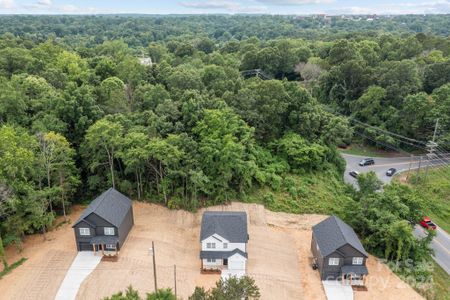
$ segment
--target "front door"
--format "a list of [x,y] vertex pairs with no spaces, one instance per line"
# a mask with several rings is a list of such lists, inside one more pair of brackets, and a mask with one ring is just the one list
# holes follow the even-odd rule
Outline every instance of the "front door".
[[228,259],[223,259],[223,265],[226,266],[228,265]]

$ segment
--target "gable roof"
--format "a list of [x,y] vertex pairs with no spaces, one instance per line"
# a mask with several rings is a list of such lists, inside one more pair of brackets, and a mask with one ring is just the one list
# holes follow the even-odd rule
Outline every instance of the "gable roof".
[[80,217],[77,221],[73,226],[74,227],[92,213],[94,213],[108,222],[117,227],[119,227],[130,209],[133,202],[130,199],[113,188],[110,188],[95,199],[89,205],[83,212]]
[[231,251],[201,251],[200,254],[200,258],[203,259],[221,259],[228,258],[232,256],[237,253],[238,254],[245,258],[249,258],[248,257],[247,253],[246,253],[241,250],[237,248]]
[[323,256],[327,256],[346,244],[350,245],[362,254],[368,258],[368,255],[353,229],[336,216],[330,216],[330,217],[312,227],[314,238],[319,247],[320,252]]
[[200,242],[207,238],[213,235],[213,234],[217,234],[226,239],[232,243],[247,243],[248,239],[247,224],[247,216],[245,212],[220,212],[208,211],[203,214],[201,227]]

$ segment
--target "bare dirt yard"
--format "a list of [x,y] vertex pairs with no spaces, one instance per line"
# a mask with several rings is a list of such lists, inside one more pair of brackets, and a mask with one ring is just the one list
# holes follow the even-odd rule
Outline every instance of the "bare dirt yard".
[[[213,287],[220,275],[200,275],[199,244],[200,221],[203,210],[196,213],[172,210],[156,205],[135,202],[134,206],[135,224],[121,252],[118,262],[102,261],[94,271],[83,283],[77,295],[77,299],[99,299],[125,289],[130,284],[143,295],[154,290],[154,283],[151,257],[149,253],[151,242],[155,242],[158,287],[174,287],[174,278],[173,265],[177,265],[177,286],[178,296],[187,299],[196,286]],[[317,271],[313,271],[310,265],[311,226],[323,220],[326,216],[316,215],[298,215],[266,211],[263,206],[254,204],[232,203],[231,205],[211,207],[207,210],[234,210],[247,212],[249,220],[248,268],[247,273],[254,278],[261,291],[262,299],[326,299]],[[8,253],[10,258],[23,256],[29,258],[25,263],[0,281],[0,299],[53,299],[66,271],[76,254],[73,233],[71,226],[67,224],[49,234],[49,241],[43,242],[41,236],[33,236],[26,239],[23,252],[18,256],[11,248]],[[355,293],[355,299],[419,299],[423,299],[413,289],[405,284],[384,265],[377,263],[376,258],[370,257],[368,265],[370,275],[368,279],[368,291]],[[79,214],[79,210],[75,210],[70,219],[74,222]]]

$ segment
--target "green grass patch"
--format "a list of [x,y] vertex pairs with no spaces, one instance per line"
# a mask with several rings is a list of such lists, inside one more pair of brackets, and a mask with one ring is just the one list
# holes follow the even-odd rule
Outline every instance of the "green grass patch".
[[17,261],[9,265],[0,272],[0,279],[2,279],[2,277],[8,274],[13,270],[24,263],[27,259],[28,258],[22,258]]
[[339,151],[346,154],[357,155],[371,157],[388,157],[403,156],[405,155],[398,152],[397,152],[381,150],[381,149],[371,146],[359,144],[352,144],[345,148],[340,148]]
[[437,224],[443,229],[448,232],[450,232],[450,167],[445,168],[435,169],[429,169],[427,178],[425,179],[422,173],[420,178],[414,175],[410,178],[409,182],[413,189],[415,189],[424,200],[425,208],[425,213]]
[[434,266],[433,273],[434,290],[435,294],[435,299],[446,300],[450,300],[450,275],[437,264],[433,261]]
[[327,172],[313,172],[300,175],[288,175],[281,179],[278,187],[274,188],[267,187],[256,190],[245,199],[245,202],[260,203],[272,211],[294,213],[299,214],[306,213],[329,214],[339,214],[345,203],[351,199],[345,193],[347,186],[331,171]]

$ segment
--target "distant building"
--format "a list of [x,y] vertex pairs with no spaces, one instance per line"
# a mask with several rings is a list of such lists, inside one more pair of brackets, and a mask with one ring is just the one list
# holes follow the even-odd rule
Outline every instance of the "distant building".
[[364,285],[365,278],[368,274],[366,263],[368,255],[353,229],[336,216],[332,216],[312,227],[313,234],[312,235],[311,250],[313,254],[315,263],[317,264],[320,274],[321,280],[332,280],[341,279],[344,284],[357,285]]
[[153,62],[152,64],[152,60],[151,57],[143,57],[139,58],[139,61],[141,65],[150,66],[152,66]]
[[247,228],[247,216],[245,212],[220,212],[208,211],[203,214],[202,220],[200,237],[201,247],[200,258],[202,262],[202,270],[209,271],[207,270],[221,271],[222,277],[235,276],[239,277],[245,275],[247,258],[247,243],[249,238]]
[[126,239],[129,232],[134,224],[132,205],[132,201],[127,197],[111,187],[90,203],[90,204],[83,212],[80,217],[73,225],[75,235],[77,251],[102,251],[103,254],[105,251],[118,253]]

